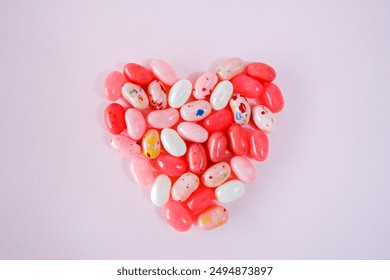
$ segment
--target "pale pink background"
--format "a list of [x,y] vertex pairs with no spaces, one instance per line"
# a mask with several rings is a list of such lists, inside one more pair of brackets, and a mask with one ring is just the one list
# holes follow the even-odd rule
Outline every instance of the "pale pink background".
[[[0,258],[11,259],[123,259],[231,259],[390,259],[390,148],[390,62],[389,1],[96,1],[21,1],[1,0],[0,5],[0,110],[1,114],[0,131]],[[278,116],[279,128],[270,136],[271,146],[269,161],[259,165],[258,180],[246,192],[242,199],[227,206],[232,216],[227,225],[210,233],[195,228],[186,234],[174,232],[161,219],[143,191],[130,180],[127,163],[109,148],[101,114],[107,103],[102,96],[104,76],[113,69],[120,69],[125,62],[147,63],[151,58],[163,58],[170,62],[182,77],[208,70],[216,61],[229,56],[268,62],[276,68],[278,75],[276,82],[285,93],[286,109]]]

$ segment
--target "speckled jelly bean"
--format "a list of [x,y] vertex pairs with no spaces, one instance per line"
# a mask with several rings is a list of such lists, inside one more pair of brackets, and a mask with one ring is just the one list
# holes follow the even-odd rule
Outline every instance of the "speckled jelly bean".
[[204,99],[208,97],[211,93],[218,81],[218,76],[214,73],[209,72],[202,75],[196,80],[194,87],[193,94],[196,99]]
[[189,147],[187,151],[187,161],[189,166],[189,170],[194,173],[196,174],[200,174],[204,172],[207,166],[207,159],[206,152],[202,144],[196,143],[192,143]]
[[273,131],[276,126],[276,120],[274,116],[270,110],[265,106],[261,105],[257,105],[252,108],[253,121],[259,129],[267,133],[269,133]]
[[187,171],[188,169],[188,165],[186,160],[182,158],[173,156],[169,154],[165,153],[161,153],[157,158],[151,161],[152,166],[158,170],[171,177],[177,177],[181,175]]
[[213,205],[214,199],[215,201],[214,189],[206,187],[200,185],[197,190],[193,193],[191,195],[185,202],[188,210],[190,214],[194,216],[198,215],[203,211],[209,207]]
[[192,90],[192,84],[189,80],[183,79],[178,81],[172,86],[172,87],[169,92],[168,97],[168,103],[170,107],[175,108],[179,108],[185,104],[189,98],[191,94]]
[[128,81],[124,75],[121,72],[117,71],[113,71],[106,77],[105,82],[105,86],[104,95],[107,100],[114,101],[118,100],[122,95],[122,86]]
[[197,143],[202,143],[206,142],[208,138],[208,134],[207,130],[200,125],[190,122],[181,122],[177,127],[177,131],[180,136],[185,140]]
[[248,123],[250,119],[251,113],[251,108],[247,100],[244,96],[241,95],[236,93],[231,98],[229,102],[231,110],[232,110],[234,121],[238,124],[243,125]]
[[137,142],[124,135],[118,134],[120,135],[114,135],[111,137],[110,144],[111,147],[120,154],[124,155],[124,156],[132,158],[141,154],[141,146],[136,143]]
[[142,139],[142,151],[144,156],[149,159],[154,159],[158,157],[160,153],[161,147],[159,135],[158,131],[155,129],[149,129],[144,135]]
[[150,83],[148,87],[148,94],[150,105],[154,108],[158,110],[166,109],[167,105],[167,99],[166,90],[163,84],[156,80]]
[[216,72],[220,79],[225,80],[229,80],[235,76],[239,74],[244,70],[245,64],[243,60],[239,58],[235,57],[236,58],[231,58],[221,62],[217,68]]
[[206,230],[210,230],[219,227],[223,225],[228,221],[229,215],[225,207],[219,206],[212,206],[200,214],[197,220],[197,223],[200,228]]
[[229,203],[234,201],[240,198],[243,194],[245,189],[243,183],[239,180],[232,180],[227,182],[226,182],[215,189],[215,196],[218,202],[223,203]]
[[157,176],[153,183],[150,195],[152,203],[156,206],[159,207],[163,206],[170,199],[171,182],[170,178],[166,175],[164,174],[160,174],[162,175]]
[[264,84],[264,87],[262,92],[259,98],[260,104],[264,105],[270,109],[272,113],[277,113],[281,111],[283,109],[284,105],[284,98],[282,93],[279,87],[276,85],[272,83],[267,83],[269,84]]
[[223,81],[219,82],[213,91],[210,97],[210,101],[211,107],[215,110],[220,110],[226,107],[233,93],[233,86],[231,82],[226,80],[227,81]]
[[179,113],[176,109],[172,108],[167,109],[154,111],[150,112],[147,116],[147,123],[152,127],[158,129],[169,128],[173,126],[178,122],[179,118]]
[[196,101],[190,102],[181,107],[180,112],[181,117],[186,121],[195,121],[193,122],[199,121],[207,117],[211,112],[211,107],[210,103],[204,100],[200,100]]
[[237,177],[238,179],[244,183],[251,183],[255,180],[256,176],[256,170],[251,161],[244,157],[240,156],[234,156],[230,161],[230,165],[233,172]]
[[144,90],[138,85],[131,83],[127,82],[129,83],[125,83],[122,87],[122,96],[135,108],[141,110],[147,108],[149,104],[149,101],[147,96]]
[[248,150],[248,145],[245,132],[243,128],[240,125],[234,124],[228,128],[228,137],[230,150],[236,155],[243,155],[247,154]]
[[145,187],[149,187],[153,184],[154,180],[154,175],[148,160],[144,158],[140,157],[135,157],[131,160],[130,165],[130,171],[135,182],[139,185]]
[[164,215],[165,219],[170,226],[177,231],[182,232],[188,231],[191,228],[192,224],[192,218],[187,209],[179,202],[172,200],[170,200],[166,203],[165,208]]
[[116,103],[111,103],[105,108],[104,115],[104,119],[106,127],[109,132],[113,134],[119,134],[126,128],[125,115],[125,109],[120,105]]
[[164,148],[168,153],[174,156],[178,157],[183,156],[186,152],[187,148],[185,142],[175,130],[168,128],[164,128],[161,132],[161,141]]
[[241,94],[246,97],[251,98],[259,97],[263,89],[263,85],[260,82],[253,78],[249,76],[242,74],[240,74],[233,78],[231,82],[232,82],[234,88],[234,92],[240,93]]
[[135,63],[129,63],[124,66],[123,71],[125,75],[128,79],[131,82],[138,85],[145,86],[149,84],[153,79],[154,78],[152,72],[143,66]]
[[156,77],[166,85],[171,86],[176,82],[177,82],[178,78],[173,68],[165,61],[160,59],[156,59],[151,61],[150,66],[153,73]]
[[224,160],[226,153],[228,142],[228,141],[224,133],[218,131],[213,133],[212,133],[209,138],[207,144],[207,148],[209,157],[212,162],[218,162]]
[[182,202],[184,201],[198,188],[199,184],[199,177],[195,174],[188,172],[189,173],[185,173],[179,177],[173,185],[172,188],[171,192],[172,198],[173,200]]
[[247,136],[250,152],[251,157],[255,160],[260,162],[266,160],[268,156],[269,146],[269,142],[268,138],[266,134],[260,130],[251,130],[247,135]]
[[127,127],[127,131],[130,138],[134,140],[140,140],[144,134],[146,129],[146,124],[145,119],[141,112],[135,109],[131,108],[126,111],[125,115],[125,119]]
[[275,79],[276,75],[274,68],[269,65],[265,63],[257,62],[251,62],[253,63],[248,64],[246,68],[246,73],[250,76],[258,80],[263,83],[269,83],[273,81]]
[[216,187],[220,185],[225,182],[229,178],[231,173],[231,169],[228,163],[226,162],[220,162],[213,165],[206,170],[201,177],[202,182],[205,186],[210,187]]
[[203,127],[210,133],[212,133],[216,131],[222,131],[229,127],[232,124],[233,120],[233,116],[231,110],[226,108],[222,110],[211,113],[208,117],[203,120]]

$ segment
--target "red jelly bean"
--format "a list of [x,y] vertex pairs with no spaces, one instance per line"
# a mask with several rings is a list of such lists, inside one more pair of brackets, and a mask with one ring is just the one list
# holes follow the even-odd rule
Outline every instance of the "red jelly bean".
[[248,137],[248,141],[250,154],[253,159],[259,161],[264,161],[268,157],[269,143],[268,137],[265,133],[260,130],[253,130],[249,132]]
[[121,89],[122,85],[128,81],[124,75],[121,72],[117,71],[113,71],[106,77],[105,84],[105,89],[104,94],[106,98],[107,99],[111,101],[115,101],[118,99],[122,96]]
[[104,119],[106,127],[110,133],[115,134],[119,134],[126,128],[126,124],[124,114],[125,116],[125,111],[123,107],[120,105],[116,103],[110,103],[106,108],[104,112]]
[[223,160],[224,160],[226,154],[227,146],[228,142],[226,137],[223,132],[217,131],[210,135],[209,139],[208,140],[207,145],[209,157],[212,162],[219,162]]
[[195,216],[198,215],[210,206],[212,205],[215,198],[214,193],[215,189],[202,186],[199,186],[197,190],[186,200],[186,205],[191,215]]
[[154,78],[152,72],[143,66],[133,63],[129,63],[125,65],[123,70],[125,75],[130,81],[131,82],[138,85],[145,86],[149,84]]
[[207,159],[206,152],[202,144],[196,143],[192,143],[188,149],[187,154],[187,159],[189,166],[189,170],[194,173],[196,174],[200,174],[204,172],[207,166]]
[[284,99],[282,94],[278,86],[272,83],[267,83],[269,84],[265,84],[262,92],[259,99],[261,104],[264,105],[270,109],[272,113],[277,113],[281,111],[283,109],[284,105]]
[[192,224],[192,218],[187,209],[179,202],[171,200],[170,200],[166,203],[165,208],[165,218],[168,224],[174,228],[176,230],[180,232],[184,232],[189,230],[191,228]]
[[177,177],[181,175],[188,170],[188,165],[186,161],[182,158],[173,156],[169,154],[165,153],[164,154],[160,154],[157,158],[151,161],[153,167],[159,170],[169,176],[173,177]]
[[233,78],[231,81],[233,85],[234,91],[235,93],[239,93],[248,98],[254,98],[260,96],[261,93],[263,89],[263,87],[261,83],[255,79],[249,76],[242,74],[240,74]]
[[216,132],[217,131],[221,131],[225,129],[231,124],[233,123],[233,117],[232,113],[230,109],[225,108],[225,109],[220,110],[215,112],[211,114],[206,118],[204,119],[203,124],[204,128],[210,133]]
[[273,81],[275,79],[276,75],[274,68],[267,64],[258,62],[254,62],[247,65],[246,71],[248,75],[264,83],[269,83]]
[[243,128],[240,125],[236,124],[231,125],[228,130],[229,141],[230,147],[232,152],[237,155],[243,155],[247,154],[248,150],[248,145],[245,132]]

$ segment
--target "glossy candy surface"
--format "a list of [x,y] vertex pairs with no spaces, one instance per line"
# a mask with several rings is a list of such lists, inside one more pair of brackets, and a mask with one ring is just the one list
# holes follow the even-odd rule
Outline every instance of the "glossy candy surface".
[[255,79],[249,76],[242,74],[240,74],[233,78],[232,81],[235,93],[239,93],[246,97],[251,98],[259,97],[263,89],[263,88],[262,84]]
[[164,215],[167,222],[167,223],[177,231],[182,232],[188,231],[191,228],[192,224],[192,218],[187,209],[179,202],[172,200],[170,200],[166,203],[165,208]]
[[138,85],[131,83],[127,82],[129,83],[125,83],[122,87],[122,96],[135,108],[141,110],[147,108],[149,104],[149,101],[147,96],[144,90]]
[[211,113],[208,117],[203,120],[203,127],[210,133],[212,133],[218,131],[222,131],[224,130],[232,124],[233,120],[233,116],[231,110],[226,108],[222,110]]
[[227,211],[225,207],[219,206],[212,206],[199,215],[197,222],[198,226],[203,229],[206,230],[214,229],[215,228],[224,225],[227,221],[229,216]]
[[211,112],[211,106],[209,102],[204,100],[200,100],[196,101],[190,102],[181,107],[180,112],[181,117],[186,121],[199,121],[207,117]]
[[127,157],[132,157],[130,158],[137,156],[141,154],[141,149],[140,145],[137,144],[137,142],[124,135],[118,134],[120,135],[113,135],[110,142],[111,147],[116,151],[121,154]]
[[239,58],[235,57],[236,58],[231,58],[221,62],[217,68],[216,72],[220,79],[224,80],[228,80],[239,74],[244,70],[245,64],[243,60]]
[[126,128],[125,115],[125,111],[123,107],[119,104],[115,103],[111,103],[105,108],[104,115],[104,119],[106,127],[109,132],[113,134],[119,134]]
[[218,76],[214,73],[210,73],[210,72],[202,75],[197,79],[194,86],[193,95],[196,99],[204,99],[209,96],[214,88],[218,81]]
[[262,93],[261,93],[259,98],[260,104],[264,105],[270,109],[272,113],[277,113],[281,111],[283,109],[284,105],[284,98],[282,93],[278,86],[272,83],[267,83],[269,84],[264,84],[264,87]]
[[171,186],[171,182],[170,178],[166,175],[164,174],[160,174],[162,175],[157,176],[153,183],[151,190],[151,195],[150,193],[152,203],[156,206],[159,207],[165,205],[166,202],[168,202],[170,195]]
[[243,155],[247,154],[248,150],[248,145],[245,132],[243,128],[240,125],[234,124],[233,125],[229,127],[228,132],[229,143],[230,149],[235,155]]
[[167,105],[167,99],[166,90],[163,84],[156,80],[150,83],[148,87],[148,94],[150,105],[154,108],[158,110],[166,109]]
[[244,186],[241,181],[237,180],[233,180],[226,182],[215,189],[215,196],[219,203],[228,203],[232,202],[236,200],[242,196],[244,192]]
[[252,108],[253,121],[259,129],[267,133],[269,133],[273,131],[273,130],[276,126],[276,120],[272,112],[265,106],[261,105],[257,105]]
[[189,146],[187,153],[187,161],[189,166],[189,170],[194,173],[196,174],[200,174],[204,172],[207,166],[207,157],[206,152],[202,144],[196,143],[194,143]]
[[179,108],[185,104],[189,98],[191,94],[192,90],[192,85],[190,81],[185,79],[184,79],[177,81],[172,87],[169,92],[168,99],[168,103],[170,107],[175,108]]
[[173,156],[169,154],[165,153],[161,153],[157,158],[151,161],[153,167],[167,175],[171,177],[177,177],[181,175],[188,170],[188,166],[187,161],[182,158]]
[[234,121],[238,124],[243,125],[248,123],[250,119],[251,115],[251,108],[247,100],[244,96],[241,95],[236,93],[231,98],[229,102],[231,110],[232,110]]
[[253,62],[249,64],[248,64],[246,68],[246,71],[248,75],[254,78],[259,80],[259,81],[264,83],[268,83],[272,82],[275,78],[276,77],[276,73],[274,69],[269,65],[264,63],[258,62]]
[[250,149],[250,154],[253,159],[260,162],[266,160],[268,156],[269,145],[269,141],[267,135],[263,132],[260,130],[251,130],[248,135],[247,133],[247,138]]
[[133,83],[138,85],[145,86],[149,84],[154,78],[152,72],[143,66],[135,63],[129,63],[124,66],[123,71],[128,80]]
[[234,174],[236,175],[238,179],[244,183],[251,183],[255,180],[256,176],[256,170],[251,161],[244,157],[240,156],[235,156],[231,159],[230,164],[231,168]]
[[148,160],[144,158],[140,157],[136,157],[131,160],[130,165],[130,171],[132,175],[135,182],[139,185],[144,187],[148,187],[152,185],[154,181],[154,175]]
[[106,77],[105,82],[105,86],[104,95],[107,100],[111,101],[115,101],[119,99],[122,95],[122,85],[129,81],[126,78],[121,72],[117,71],[113,71]]
[[207,130],[200,125],[190,122],[181,122],[177,127],[177,131],[180,136],[185,140],[197,143],[202,143],[206,142],[208,138],[208,134]]
[[159,156],[161,148],[160,139],[158,131],[154,129],[149,129],[144,135],[142,139],[142,148],[143,154],[146,158],[150,159],[154,159]]
[[186,152],[187,149],[184,141],[176,131],[172,129],[168,128],[164,128],[161,132],[161,141],[164,148],[168,153],[174,156],[178,157],[183,156]]
[[178,80],[178,78],[175,72],[171,66],[165,61],[160,59],[156,59],[156,60],[151,61],[150,66],[153,73],[156,77],[166,85],[171,86]]
[[186,201],[186,204],[187,208],[191,215],[198,215],[203,211],[212,205],[213,205],[214,199],[215,201],[214,189],[202,186],[199,186],[197,190],[193,193],[191,195]]
[[224,160],[226,153],[228,142],[228,141],[224,133],[217,131],[210,135],[207,144],[208,153],[209,157],[212,162],[218,162]]
[[172,192],[172,198],[173,200],[182,202],[184,201],[198,188],[199,184],[199,177],[195,174],[188,172],[189,173],[185,173],[178,178],[174,184],[173,183],[171,194]]
[[231,173],[231,169],[228,163],[226,162],[220,162],[213,165],[206,170],[203,174],[201,178],[203,185],[204,185],[208,187],[216,187],[220,185],[225,182],[229,178]]
[[210,101],[211,107],[215,110],[220,110],[226,107],[233,93],[233,86],[231,82],[226,80],[217,84],[210,97]]
[[147,116],[147,122],[151,127],[159,129],[167,128],[171,127],[176,124],[179,119],[179,113],[176,109],[172,108],[168,108],[168,109],[152,111]]
[[141,112],[135,109],[131,108],[125,112],[125,118],[127,127],[127,131],[130,138],[134,140],[140,140],[144,134],[146,129],[146,123],[144,117]]

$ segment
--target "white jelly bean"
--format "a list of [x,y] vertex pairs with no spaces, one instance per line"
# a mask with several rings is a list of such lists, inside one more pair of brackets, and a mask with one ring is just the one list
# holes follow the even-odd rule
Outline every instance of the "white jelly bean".
[[252,108],[252,112],[253,120],[258,128],[263,131],[267,133],[270,133],[276,126],[276,120],[272,112],[265,106],[261,105],[257,105]]
[[171,187],[171,182],[170,178],[166,175],[164,174],[160,174],[162,175],[157,176],[153,183],[151,190],[151,195],[150,193],[152,203],[156,206],[158,207],[162,206],[169,200]]
[[172,86],[172,87],[169,92],[168,99],[168,103],[170,107],[174,108],[178,108],[184,105],[190,97],[192,89],[192,83],[188,80],[183,79],[178,81]]
[[231,174],[231,170],[230,165],[226,162],[220,162],[213,165],[206,170],[203,174],[201,178],[203,184],[208,187],[215,187],[219,186],[227,180],[228,180]]
[[239,94],[235,93],[231,98],[229,103],[232,111],[234,120],[236,123],[241,125],[246,124],[249,122],[251,114],[251,108],[246,98],[243,96]]
[[209,102],[204,100],[200,100],[196,101],[190,102],[181,107],[180,112],[181,117],[186,121],[199,121],[207,117],[211,112],[211,106]]
[[198,188],[199,184],[199,180],[198,176],[192,173],[188,172],[189,173],[185,173],[179,177],[175,183],[173,184],[171,192],[173,200],[180,201],[180,202],[184,201]]
[[215,189],[215,196],[217,200],[221,203],[228,203],[236,200],[242,196],[244,192],[244,186],[242,182],[238,180],[231,180],[221,185]]
[[220,63],[218,67],[217,68],[217,75],[223,80],[229,80],[235,76],[236,75],[240,73],[244,70],[245,64],[243,60],[239,58],[235,57],[236,58],[231,58]]
[[211,95],[210,100],[211,107],[215,110],[220,110],[226,107],[232,95],[233,91],[233,86],[231,82],[227,80],[224,80],[217,84]]
[[129,83],[125,83],[122,87],[122,96],[135,108],[141,110],[147,108],[149,104],[149,101],[147,95],[143,89],[138,85],[128,82]]
[[183,140],[175,130],[168,128],[164,128],[161,133],[161,141],[165,150],[170,154],[177,157],[183,156],[186,152],[187,148],[185,143]]

